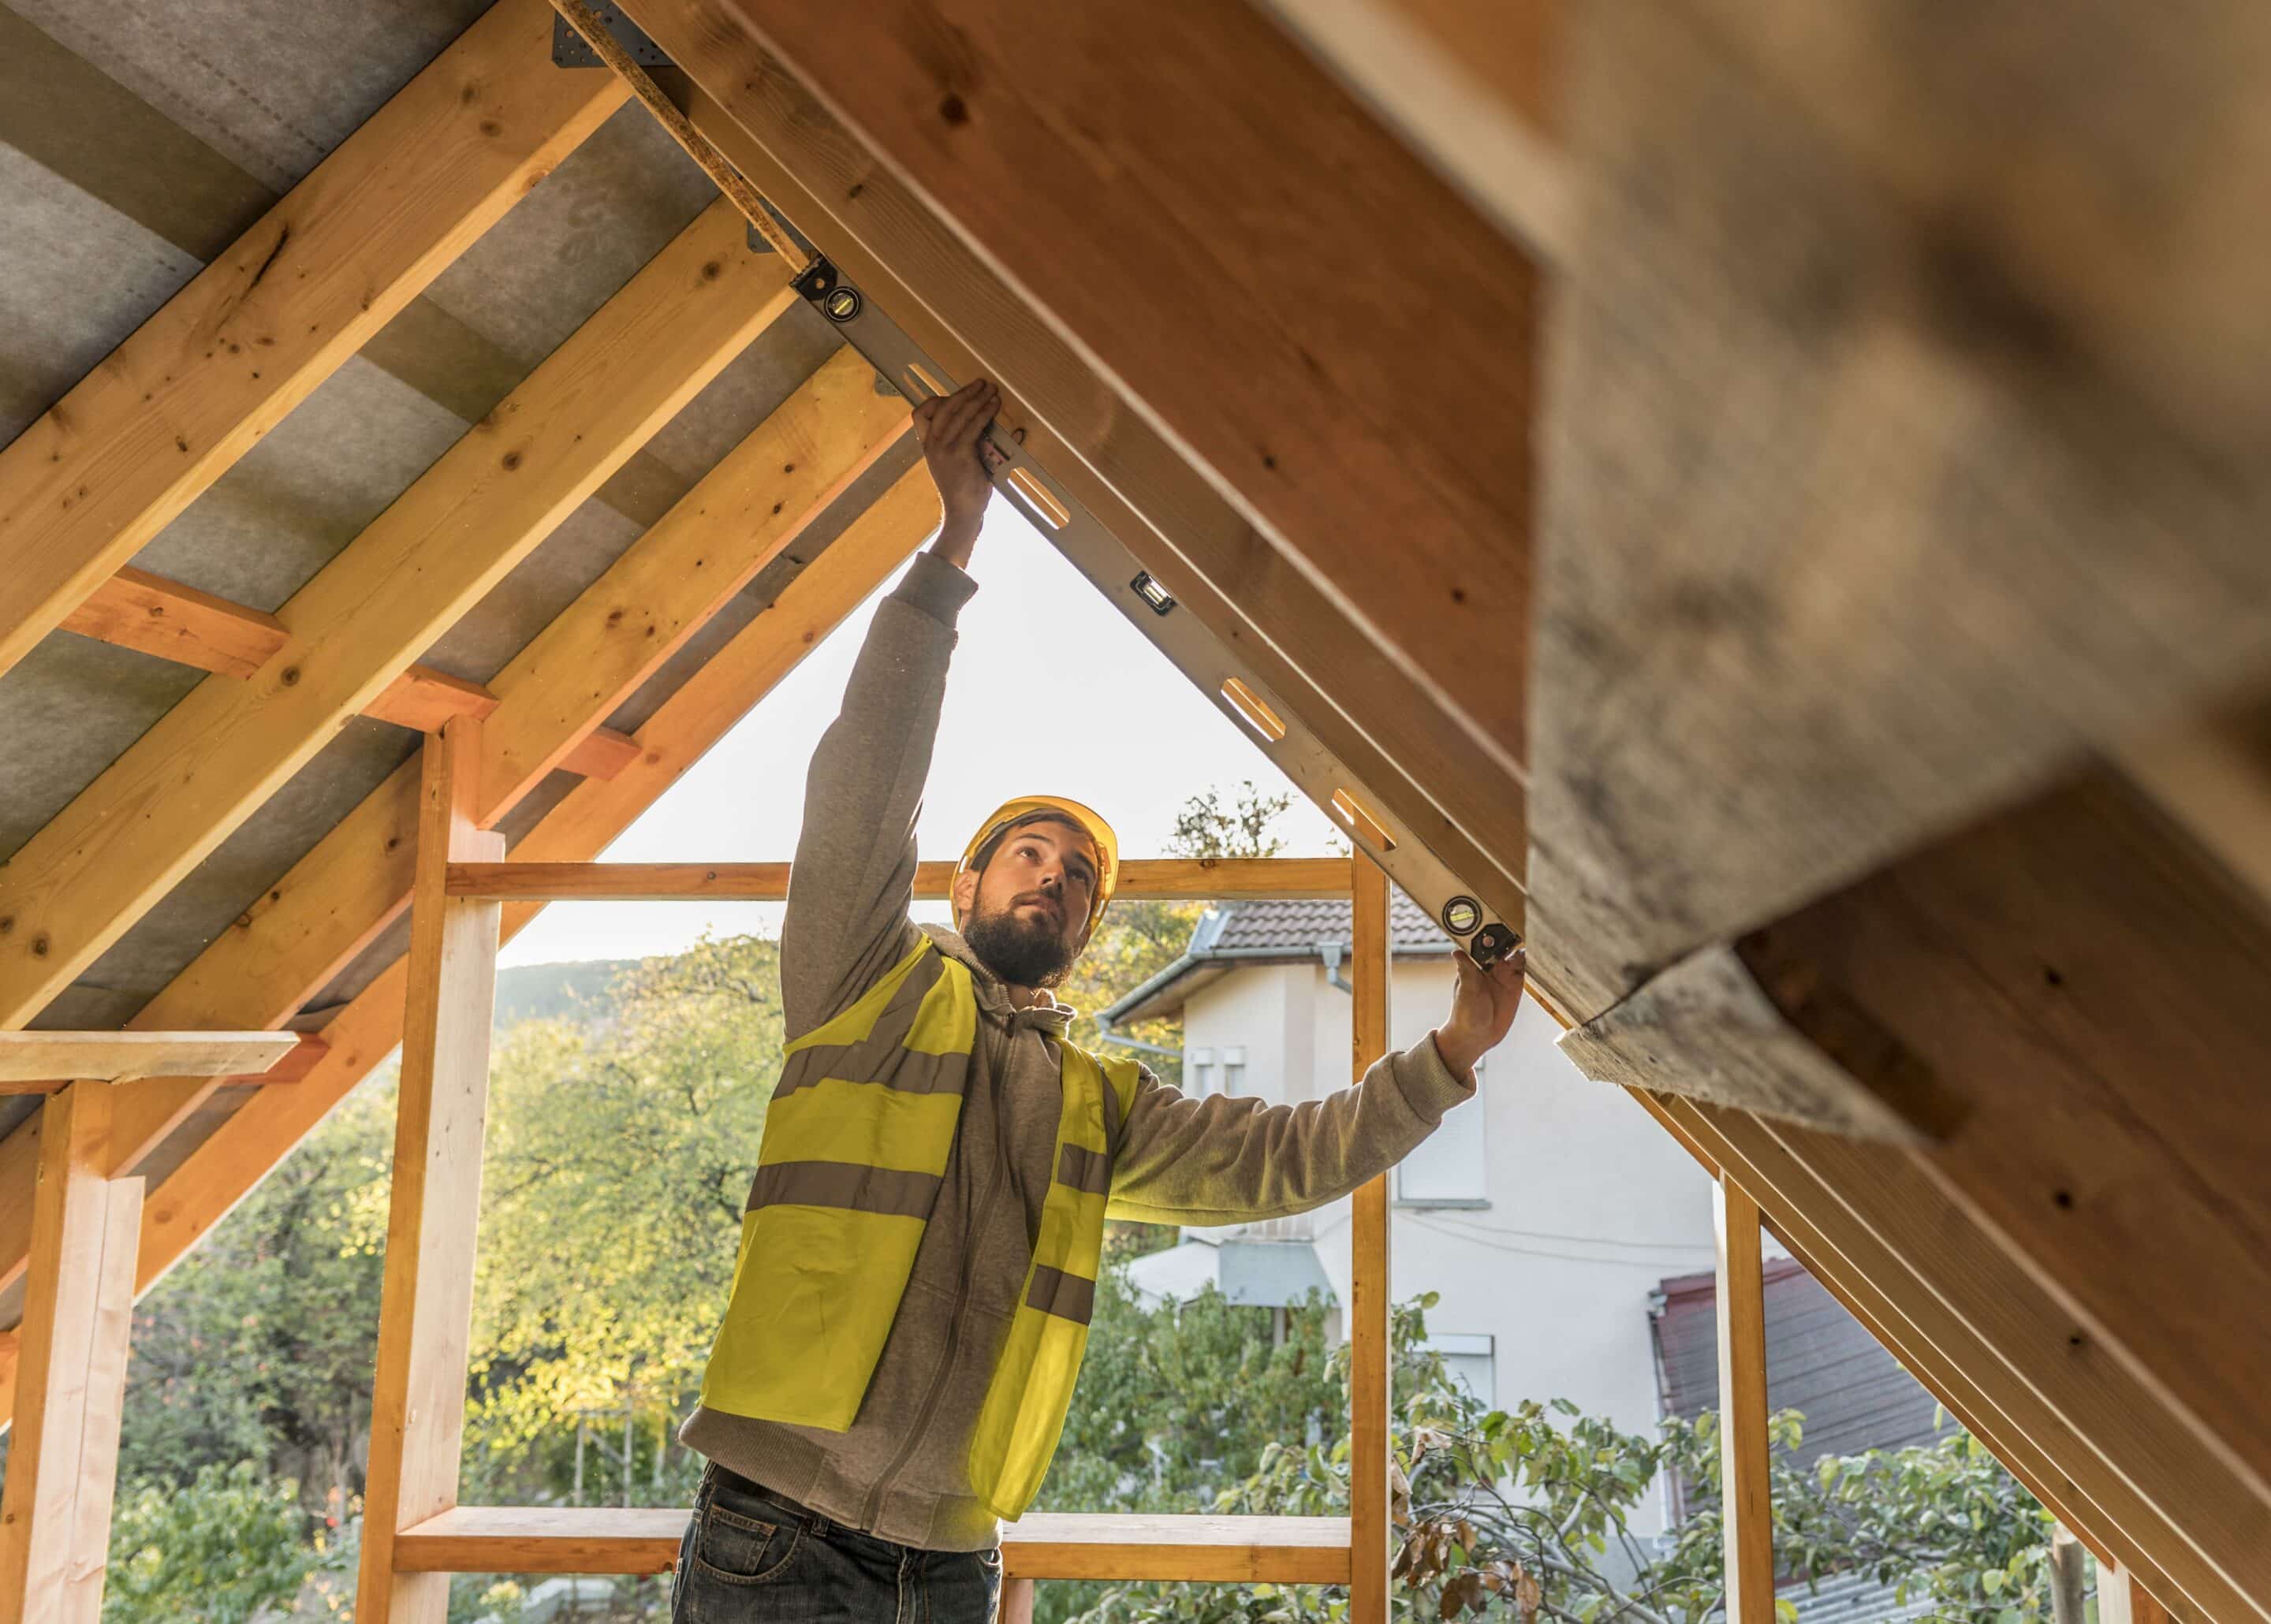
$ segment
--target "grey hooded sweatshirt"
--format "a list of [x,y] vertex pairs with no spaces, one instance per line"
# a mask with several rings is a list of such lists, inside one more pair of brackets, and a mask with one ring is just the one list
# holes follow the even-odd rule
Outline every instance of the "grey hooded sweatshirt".
[[[917,859],[912,833],[927,779],[959,610],[976,589],[967,574],[926,551],[878,607],[838,714],[814,754],[781,940],[780,969],[786,1030],[793,1037],[840,1013],[927,935],[972,971],[981,1018],[954,1147],[896,1318],[853,1426],[841,1433],[697,1409],[681,1437],[705,1457],[838,1523],[903,1544],[942,1551],[981,1550],[997,1542],[1000,1525],[971,1489],[965,1459],[988,1383],[1012,1320],[1040,1224],[1060,1113],[1059,1051],[1076,1012],[1056,1002],[1021,1010],[955,932],[909,920]],[[1255,1098],[1188,1097],[1146,1072],[1117,1138],[1111,1192],[1113,1216],[1180,1225],[1221,1225],[1299,1213],[1344,1196],[1411,1153],[1473,1088],[1450,1073],[1430,1040],[1375,1064],[1359,1085],[1299,1105],[1268,1105]]]

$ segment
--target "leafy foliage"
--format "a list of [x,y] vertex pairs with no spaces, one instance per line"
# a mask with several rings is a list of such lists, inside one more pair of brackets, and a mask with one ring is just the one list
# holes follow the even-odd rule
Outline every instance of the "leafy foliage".
[[120,1493],[115,1502],[102,1615],[107,1624],[243,1624],[268,1610],[288,1608],[314,1578],[321,1601],[352,1598],[335,1546],[327,1532],[310,1538],[294,1482],[269,1480],[249,1460],[229,1468],[205,1466],[187,1487],[148,1480]]
[[[1394,1421],[1396,1522],[1404,1535],[1394,1568],[1396,1615],[1454,1620],[1465,1613],[1576,1624],[1696,1624],[1718,1611],[1722,1598],[1717,1436],[1715,1416],[1667,1422],[1657,1441],[1626,1433],[1560,1400],[1487,1411],[1422,1346],[1427,1296],[1395,1311],[1395,1390],[1404,1398]],[[2047,1616],[2048,1515],[1960,1428],[1927,1446],[1824,1461],[1811,1473],[1791,1465],[1803,1418],[1786,1411],[1773,1419],[1775,1544],[1784,1575],[1809,1580],[1855,1570],[1931,1599],[1937,1616],[2014,1624]],[[1149,1584],[1109,1591],[1082,1619],[1087,1624],[1339,1624],[1346,1616],[1345,1593],[1329,1587],[1259,1585],[1240,1593],[1201,1585]],[[1290,1437],[1265,1447],[1257,1471],[1218,1496],[1216,1509],[1238,1514],[1346,1515],[1350,1443],[1344,1434],[1329,1445]],[[1635,1535],[1633,1520],[1662,1471],[1673,1471],[1694,1487],[1699,1509],[1669,1537]],[[1345,1382],[1346,1347],[1331,1357],[1335,1383]]]

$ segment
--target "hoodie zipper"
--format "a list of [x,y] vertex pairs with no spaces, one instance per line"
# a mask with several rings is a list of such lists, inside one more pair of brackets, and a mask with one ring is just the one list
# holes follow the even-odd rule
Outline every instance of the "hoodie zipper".
[[[1008,1167],[1009,1156],[1001,1138],[1004,1103],[997,1091],[995,1104],[996,1145],[993,1168],[965,1241],[957,1291],[950,1317],[945,1350],[934,1373],[909,1437],[870,1491],[862,1524],[870,1530],[877,1525],[885,1495],[927,1436],[948,1377],[957,1362],[980,1240],[991,1229],[990,1220]],[[1005,1038],[1014,1041],[1014,1028]]]

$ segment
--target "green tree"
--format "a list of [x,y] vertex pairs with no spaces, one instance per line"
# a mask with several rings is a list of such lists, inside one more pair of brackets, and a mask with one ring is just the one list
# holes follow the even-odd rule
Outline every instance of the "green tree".
[[226,1469],[208,1465],[187,1485],[146,1481],[123,1489],[115,1502],[102,1613],[105,1624],[244,1624],[261,1613],[288,1608],[313,1578],[324,1597],[352,1598],[337,1548],[328,1532],[310,1534],[294,1483],[269,1479],[249,1460]]
[[[1718,1612],[1722,1598],[1716,1418],[1668,1421],[1657,1440],[1627,1434],[1560,1400],[1485,1410],[1423,1348],[1426,1297],[1396,1310],[1393,1331],[1397,1410],[1391,1427],[1397,1466],[1394,1515],[1403,1537],[1394,1568],[1397,1615],[1451,1620],[1464,1613],[1573,1624],[1695,1624]],[[1809,1580],[1855,1570],[1932,1600],[1935,1617],[2006,1624],[2047,1617],[2048,1515],[1960,1428],[1925,1446],[1822,1461],[1810,1472],[1791,1465],[1803,1419],[1787,1411],[1773,1418],[1775,1546],[1784,1575]],[[1084,1613],[1083,1624],[1336,1624],[1345,1618],[1345,1593],[1330,1587],[1146,1584],[1109,1590]],[[1346,1515],[1349,1448],[1344,1430],[1329,1443],[1292,1436],[1266,1446],[1256,1472],[1220,1495],[1215,1509],[1241,1514]],[[1661,1471],[1674,1472],[1694,1490],[1695,1513],[1661,1541],[1635,1536],[1631,1523]],[[1345,1382],[1346,1347],[1332,1356],[1334,1380]]]
[[761,938],[704,939],[686,953],[648,960],[620,975],[610,991],[613,1020],[593,1027],[547,1020],[524,1023],[502,1043],[494,1067],[475,1324],[476,1393],[467,1469],[477,1483],[564,1498],[573,1484],[577,1414],[594,1415],[586,1498],[615,1498],[623,1480],[622,1412],[632,1413],[632,1484],[643,1497],[683,1498],[695,1464],[672,1453],[671,1427],[692,1393],[729,1289],[743,1206],[784,1043],[777,944]]

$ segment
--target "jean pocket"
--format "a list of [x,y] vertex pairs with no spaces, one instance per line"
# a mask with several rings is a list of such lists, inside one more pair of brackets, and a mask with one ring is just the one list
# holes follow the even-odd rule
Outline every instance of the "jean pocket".
[[725,1583],[749,1586],[778,1578],[793,1557],[803,1535],[800,1521],[763,1521],[728,1510],[712,1502],[703,1512],[694,1539],[693,1564],[706,1576]]

